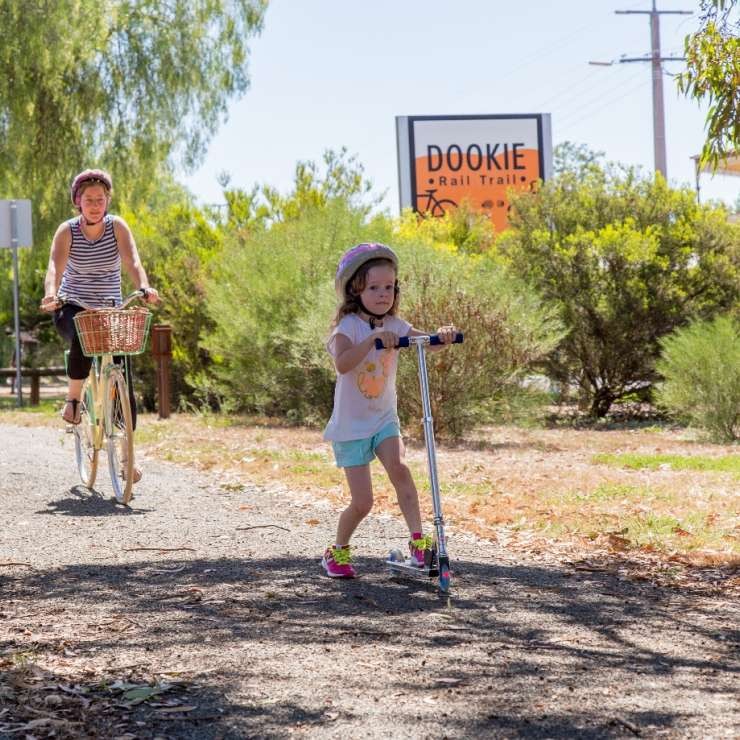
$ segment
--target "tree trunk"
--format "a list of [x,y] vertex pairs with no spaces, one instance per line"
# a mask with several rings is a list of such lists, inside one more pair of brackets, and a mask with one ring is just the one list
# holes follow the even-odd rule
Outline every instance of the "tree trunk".
[[591,405],[591,415],[598,418],[602,418],[606,416],[609,411],[612,404],[615,399],[614,395],[609,388],[599,388],[594,395]]

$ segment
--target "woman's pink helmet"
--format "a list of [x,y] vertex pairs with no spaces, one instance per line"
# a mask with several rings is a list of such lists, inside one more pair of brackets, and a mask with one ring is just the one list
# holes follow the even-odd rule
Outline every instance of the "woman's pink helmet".
[[99,169],[86,169],[78,174],[73,180],[70,189],[71,200],[74,206],[80,208],[80,189],[83,184],[90,183],[97,183],[103,185],[109,195],[112,189],[112,179],[110,175],[104,171]]
[[379,243],[361,243],[348,250],[340,260],[335,279],[335,289],[340,300],[344,300],[346,287],[360,267],[367,262],[374,259],[386,259],[392,262],[397,272],[398,268],[398,258],[391,248]]

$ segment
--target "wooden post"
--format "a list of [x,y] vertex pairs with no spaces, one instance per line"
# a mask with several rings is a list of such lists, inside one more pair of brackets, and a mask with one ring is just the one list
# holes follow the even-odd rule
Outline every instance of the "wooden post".
[[172,329],[170,325],[152,325],[152,351],[157,367],[157,386],[158,414],[160,419],[170,418],[170,381],[171,345],[171,337]]
[[30,404],[32,406],[38,406],[40,402],[40,373],[38,372],[31,371],[31,381]]

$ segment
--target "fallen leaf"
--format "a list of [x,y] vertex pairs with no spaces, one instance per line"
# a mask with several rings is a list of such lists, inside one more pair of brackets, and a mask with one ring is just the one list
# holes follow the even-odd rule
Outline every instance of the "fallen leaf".
[[155,710],[159,713],[164,713],[187,712],[192,711],[198,708],[194,705],[184,705],[182,706],[168,707],[162,708],[158,708]]

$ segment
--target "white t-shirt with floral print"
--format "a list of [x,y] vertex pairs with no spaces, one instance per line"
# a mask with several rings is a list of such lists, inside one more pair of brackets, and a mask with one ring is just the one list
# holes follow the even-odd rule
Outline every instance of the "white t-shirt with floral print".
[[[373,347],[357,366],[345,374],[337,374],[333,412],[324,432],[324,439],[337,442],[368,438],[374,435],[390,422],[398,423],[396,381],[398,351],[389,349],[378,350]],[[354,344],[360,343],[372,334],[387,331],[395,332],[399,337],[406,336],[411,328],[409,323],[395,316],[385,316],[382,327],[371,329],[368,323],[355,314],[349,314],[342,318],[327,342],[327,351],[336,358],[336,335],[345,335]]]

